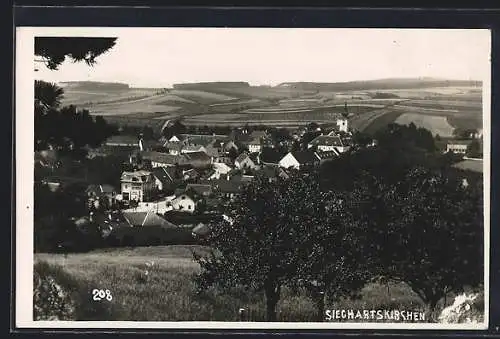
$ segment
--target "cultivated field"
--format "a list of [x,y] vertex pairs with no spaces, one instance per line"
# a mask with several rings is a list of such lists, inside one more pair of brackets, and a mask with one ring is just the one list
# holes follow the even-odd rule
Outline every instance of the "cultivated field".
[[[63,288],[72,290],[77,305],[76,320],[146,320],[153,321],[204,320],[237,321],[239,308],[245,308],[251,311],[253,321],[265,321],[265,300],[262,293],[253,293],[238,289],[228,292],[208,290],[198,294],[192,279],[199,269],[198,265],[192,261],[191,251],[203,252],[207,250],[198,246],[159,246],[102,250],[84,254],[35,254],[35,262],[45,261],[48,265],[35,266],[36,270],[51,273]],[[402,309],[423,311],[424,307],[418,297],[404,284],[370,284],[365,287],[360,300],[342,300],[336,303],[326,302],[326,308],[367,309]],[[285,288],[278,306],[279,321],[313,321],[316,313],[314,305],[308,297],[301,293],[295,294]],[[91,292],[94,288],[99,289],[108,289],[112,295],[112,301],[93,302]],[[72,278],[65,277],[58,279],[65,272]],[[57,270],[62,267],[62,273]]]
[[395,122],[402,125],[407,125],[413,122],[417,127],[422,127],[430,131],[433,135],[437,135],[445,137],[452,137],[454,129],[447,121],[446,117],[442,116],[436,116],[424,115],[413,113],[405,113],[396,118]]
[[380,89],[327,91],[322,89],[313,91],[290,87],[228,87],[206,86],[202,89],[132,89],[105,91],[98,89],[92,91],[86,86],[83,91],[74,85],[68,89],[64,103],[74,103],[83,108],[89,109],[92,114],[110,117],[120,116],[148,120],[166,120],[183,117],[184,123],[192,125],[224,125],[237,126],[245,123],[278,126],[294,126],[303,125],[313,121],[320,123],[333,123],[342,112],[346,103],[351,117],[351,126],[359,130],[372,132],[400,118],[399,122],[413,122],[418,125],[431,126],[438,134],[450,135],[450,128],[482,128],[482,93],[480,88],[460,86],[407,88],[389,88],[385,86]]

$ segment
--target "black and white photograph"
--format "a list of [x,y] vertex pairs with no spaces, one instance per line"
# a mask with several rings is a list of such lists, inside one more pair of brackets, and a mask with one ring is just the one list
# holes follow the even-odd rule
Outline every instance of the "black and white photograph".
[[16,29],[16,301],[17,327],[99,328],[374,329],[486,329],[488,324],[489,292],[489,249],[491,32],[484,29],[264,28],[84,27],[20,27]]

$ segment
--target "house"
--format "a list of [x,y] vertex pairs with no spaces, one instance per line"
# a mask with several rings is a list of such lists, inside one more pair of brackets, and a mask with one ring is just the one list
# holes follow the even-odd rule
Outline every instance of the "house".
[[213,163],[222,163],[228,165],[233,165],[233,162],[229,154],[221,154],[213,158]]
[[200,145],[186,145],[181,148],[180,151],[181,154],[187,153],[200,152],[206,153],[206,149],[204,146]]
[[289,168],[300,169],[306,167],[316,166],[320,164],[320,159],[316,153],[311,151],[298,151],[294,152],[290,152],[282,158],[279,162],[279,166],[285,168]]
[[148,201],[151,197],[155,190],[155,179],[151,172],[142,170],[138,171],[130,172],[123,172],[121,178],[121,190],[122,200],[127,201],[135,201],[139,202]]
[[340,154],[348,150],[350,146],[349,140],[347,137],[343,138],[338,135],[320,135],[308,143],[308,148],[316,147],[318,151],[326,152],[333,151],[338,151]]
[[260,137],[255,137],[257,138],[254,138],[248,142],[247,141],[247,146],[250,153],[257,153],[261,151],[262,147],[262,141]]
[[178,196],[169,202],[169,204],[174,211],[180,211],[190,213],[194,213],[196,204],[194,200],[185,193]]
[[149,211],[147,212],[123,212],[123,216],[128,223],[134,227],[148,227],[154,226],[158,227],[158,226],[170,228],[177,228],[177,226],[169,222],[155,213],[154,211]]
[[228,173],[233,169],[227,165],[223,163],[214,163],[213,165],[212,163],[213,169],[213,173],[211,173],[208,177],[209,180],[214,179],[219,179],[222,175],[226,175]]
[[472,140],[453,140],[455,141],[450,141],[447,145],[446,153],[447,152],[452,152],[458,154],[466,154],[468,146],[472,143]]
[[334,159],[340,155],[340,153],[335,149],[336,150],[328,151],[320,151],[316,152],[316,154],[318,157],[320,161],[320,164],[325,163],[323,162],[329,161]]
[[247,153],[243,152],[245,153],[240,154],[235,160],[235,164],[236,168],[241,169],[257,169],[258,167]]
[[141,140],[138,136],[126,135],[115,135],[110,137],[106,140],[104,144],[107,146],[118,147],[134,147],[139,148],[139,141]]
[[152,173],[155,179],[155,185],[157,190],[162,191],[168,191],[173,189],[175,185],[175,167],[162,167],[164,166],[158,167],[158,166],[153,168]]
[[234,199],[237,194],[240,194],[248,183],[240,180],[226,180],[220,179],[222,180],[214,180],[210,181],[210,185],[211,184],[215,193],[220,196],[231,199]]
[[142,159],[150,161],[153,168],[160,167],[169,167],[179,165],[184,165],[185,158],[181,156],[164,153],[161,152],[149,151],[141,153]]
[[169,140],[168,138],[168,142],[172,142],[172,143],[176,142],[180,142],[181,140],[175,135],[173,135]]
[[198,180],[196,179],[200,178],[200,174],[196,169],[192,168],[191,169],[183,170],[182,172],[182,176],[183,180],[187,181],[192,180]]
[[184,146],[180,143],[174,143],[168,142],[164,144],[162,146],[168,150],[168,154],[173,155],[177,155],[181,154],[181,152]]

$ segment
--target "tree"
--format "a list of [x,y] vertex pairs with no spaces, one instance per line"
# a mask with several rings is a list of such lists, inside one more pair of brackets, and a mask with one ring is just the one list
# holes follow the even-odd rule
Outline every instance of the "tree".
[[39,80],[35,80],[34,88],[35,102],[35,111],[39,113],[45,112],[49,108],[58,108],[64,95],[64,90],[56,84],[43,81]]
[[404,180],[396,184],[377,189],[378,193],[372,194],[370,202],[361,213],[366,219],[372,220],[372,227],[368,228],[368,238],[372,248],[370,256],[378,261],[377,267],[380,274],[393,280],[405,282],[424,302],[433,314],[439,301],[450,292],[461,293],[466,286],[477,287],[482,283],[483,269],[483,231],[482,188],[479,184],[466,187],[462,184],[462,175],[449,170],[433,170],[421,168],[414,168],[407,173]]
[[[341,213],[334,212],[338,199],[334,193],[321,192],[315,176],[297,173],[288,180],[279,179],[271,184],[263,178],[259,177],[247,187],[245,192],[234,200],[225,211],[229,221],[222,221],[212,226],[212,231],[205,241],[212,249],[211,253],[207,256],[194,255],[202,270],[196,281],[199,288],[204,289],[210,286],[228,288],[241,286],[257,291],[265,291],[267,321],[276,321],[276,306],[280,298],[283,286],[312,288],[314,281],[338,296],[359,287],[355,275],[358,255],[348,257],[347,252],[355,246],[350,242],[351,232],[345,232],[347,225],[342,223]],[[332,244],[343,244],[340,246],[332,246]]]
[[96,63],[96,58],[110,50],[115,46],[117,38],[93,37],[35,37],[35,55],[41,57],[46,67],[52,70],[57,70],[60,65],[64,62],[67,57],[74,62],[79,62],[84,61],[87,65],[92,66]]

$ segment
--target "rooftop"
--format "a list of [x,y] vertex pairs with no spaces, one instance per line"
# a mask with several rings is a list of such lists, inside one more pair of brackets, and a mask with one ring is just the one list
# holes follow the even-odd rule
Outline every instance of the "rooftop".
[[159,216],[152,211],[148,212],[123,212],[124,217],[131,225],[136,226],[159,226],[171,228],[176,228],[177,226],[171,223]]
[[331,146],[344,146],[342,139],[338,136],[320,135],[308,143],[311,145],[315,145],[320,146],[318,145]]

